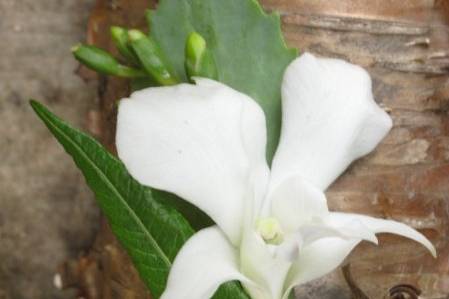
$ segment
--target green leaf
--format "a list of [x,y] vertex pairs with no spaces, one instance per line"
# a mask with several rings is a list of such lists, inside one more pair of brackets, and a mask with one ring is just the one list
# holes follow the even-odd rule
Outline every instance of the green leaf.
[[227,282],[229,283],[222,284],[212,298],[213,299],[252,299],[243,291],[242,287],[239,282]]
[[[159,298],[165,287],[168,274],[173,260],[181,247],[194,231],[181,214],[169,206],[165,201],[167,193],[150,189],[141,185],[131,177],[122,163],[93,138],[71,127],[48,110],[41,104],[35,101],[30,101],[31,106],[39,117],[74,160],[76,164],[83,174],[89,186],[95,194],[97,201],[108,220],[114,233],[131,257],[143,280],[151,291],[155,298]],[[231,282],[221,286],[214,298],[219,299],[249,299],[237,282]]]
[[158,43],[179,77],[184,81],[188,80],[184,68],[184,50],[186,40],[190,33],[196,31],[204,37],[216,63],[218,74],[218,80],[254,98],[264,109],[267,119],[268,136],[267,159],[271,161],[279,139],[281,119],[281,104],[280,90],[283,73],[286,67],[297,55],[297,50],[288,49],[282,37],[279,15],[266,15],[256,0],[161,0],[156,11],[146,16],[150,21],[151,35]]
[[295,292],[296,291],[292,290],[289,295],[288,298],[289,299],[295,299],[296,297]]

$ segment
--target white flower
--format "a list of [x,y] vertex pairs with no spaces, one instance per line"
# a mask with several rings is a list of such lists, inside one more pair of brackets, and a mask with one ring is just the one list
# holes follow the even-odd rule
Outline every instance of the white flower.
[[254,299],[285,299],[294,286],[319,277],[335,269],[361,240],[376,242],[375,234],[381,232],[395,233],[420,242],[435,255],[435,248],[422,234],[401,223],[353,214],[329,212],[323,191],[356,159],[371,152],[392,127],[392,119],[373,101],[370,76],[362,68],[337,59],[319,59],[307,53],[293,61],[286,71],[282,87],[283,113],[281,139],[270,170],[265,159],[266,135],[266,123],[263,111],[251,98],[220,83],[206,79],[198,78],[195,85],[183,84],[171,87],[150,88],[133,93],[130,99],[122,100],[119,108],[117,132],[117,147],[119,156],[133,176],[142,184],[175,193],[203,210],[215,221],[216,225],[198,232],[183,246],[173,264],[162,299],[208,299],[222,283],[232,280],[239,280]]

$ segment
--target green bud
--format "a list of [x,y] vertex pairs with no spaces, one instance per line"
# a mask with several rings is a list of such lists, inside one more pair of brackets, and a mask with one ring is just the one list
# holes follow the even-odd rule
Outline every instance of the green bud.
[[119,52],[127,61],[135,65],[138,65],[138,60],[128,42],[129,41],[128,36],[128,31],[124,28],[117,26],[112,26],[110,29],[111,36],[113,41]]
[[186,47],[185,51],[186,57],[188,60],[195,61],[200,61],[202,57],[203,57],[206,50],[206,42],[204,38],[199,34],[196,32],[192,32],[187,39]]
[[216,67],[215,62],[210,51],[207,49],[207,45],[205,39],[199,34],[195,32],[192,32],[187,39],[186,43],[185,52],[185,67],[189,78],[196,76],[201,77],[205,77],[213,79],[217,79],[218,76]]
[[123,77],[132,78],[141,77],[145,76],[145,73],[139,70],[122,65],[118,63],[118,62],[111,54],[104,50],[90,45],[81,45],[81,44],[72,48],[72,52],[75,58],[81,63],[85,65],[91,69],[99,73],[109,75],[113,75]]
[[175,78],[174,73],[170,68],[168,63],[159,46],[154,40],[138,30],[133,29],[128,31],[130,43],[140,62],[145,71],[152,76],[157,83],[161,85],[173,85],[178,83],[179,81]]
[[147,37],[144,33],[139,30],[135,29],[132,29],[128,31],[129,38],[131,42],[132,42],[143,39],[147,38]]

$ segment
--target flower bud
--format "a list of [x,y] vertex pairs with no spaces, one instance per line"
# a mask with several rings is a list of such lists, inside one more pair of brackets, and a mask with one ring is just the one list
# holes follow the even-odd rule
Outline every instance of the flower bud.
[[160,48],[154,40],[138,30],[133,29],[128,32],[130,43],[140,62],[142,66],[148,74],[150,74],[156,82],[162,85],[173,85],[178,83],[178,81],[175,77],[168,64]]
[[126,60],[135,65],[138,65],[138,61],[137,56],[136,56],[128,42],[129,42],[128,35],[128,31],[124,28],[117,26],[112,26],[110,29],[111,36],[113,41],[119,52]]
[[204,38],[199,34],[196,32],[192,32],[187,39],[186,45],[186,49],[185,54],[186,54],[186,58],[191,61],[199,61],[204,55],[205,50],[206,52],[206,42]]
[[106,51],[91,45],[81,45],[81,44],[72,48],[72,52],[74,56],[77,60],[91,69],[99,73],[108,75],[112,75],[131,78],[141,77],[145,76],[145,73],[139,70],[119,64],[117,60],[109,53]]
[[214,79],[218,78],[216,66],[213,58],[211,52],[207,49],[207,45],[205,39],[201,35],[196,32],[192,32],[187,39],[186,43],[185,52],[185,66],[187,74],[189,78],[197,76],[200,77],[204,77]]

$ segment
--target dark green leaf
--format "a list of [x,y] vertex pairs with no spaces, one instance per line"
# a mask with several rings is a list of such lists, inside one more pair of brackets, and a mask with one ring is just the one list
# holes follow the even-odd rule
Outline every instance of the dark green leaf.
[[248,295],[244,292],[242,287],[239,282],[229,282],[221,285],[217,291],[212,298],[213,299],[250,299],[249,295]]
[[191,32],[196,31],[204,37],[216,63],[218,74],[218,80],[234,88],[251,96],[260,103],[265,112],[267,119],[268,136],[267,159],[271,160],[278,142],[280,132],[281,114],[280,91],[282,76],[286,66],[297,56],[297,51],[287,48],[282,37],[279,15],[266,15],[256,0],[161,0],[158,5],[158,9],[147,16],[151,23],[151,35],[158,43],[166,56],[174,67],[178,77],[188,81],[184,68],[184,51],[186,39]]
[[214,225],[213,220],[206,214],[195,206],[174,194],[158,190],[153,190],[153,194],[159,198],[163,199],[165,203],[173,207],[185,217],[196,232],[204,228]]
[[[167,277],[173,260],[179,250],[185,242],[194,232],[188,223],[179,213],[164,202],[167,196],[165,192],[152,190],[141,185],[131,177],[122,163],[108,152],[104,147],[91,137],[71,127],[49,111],[40,103],[32,101],[30,103],[35,112],[65,149],[67,153],[71,155],[78,167],[83,173],[88,185],[92,189],[101,208],[108,219],[114,233],[130,255],[143,280],[157,299],[165,288]],[[220,299],[247,298],[240,285],[234,281],[222,286],[215,297]]]

